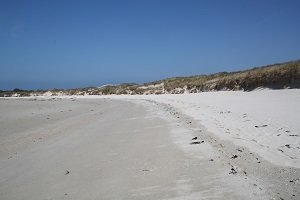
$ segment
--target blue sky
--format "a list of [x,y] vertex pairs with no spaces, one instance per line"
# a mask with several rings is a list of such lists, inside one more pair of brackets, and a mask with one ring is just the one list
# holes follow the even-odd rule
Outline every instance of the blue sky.
[[98,1],[84,0],[49,0],[27,1],[0,0],[0,89],[15,89],[64,88],[98,86],[107,83],[135,82],[140,83],[169,77],[212,73],[222,71],[234,71],[262,65],[300,59],[300,1],[280,0],[223,0],[127,0],[116,1],[112,0]]

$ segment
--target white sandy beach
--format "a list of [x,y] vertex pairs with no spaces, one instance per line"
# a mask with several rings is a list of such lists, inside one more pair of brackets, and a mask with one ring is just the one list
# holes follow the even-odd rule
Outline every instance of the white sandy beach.
[[192,118],[201,124],[205,126],[206,129],[214,134],[219,138],[223,140],[229,140],[239,146],[243,146],[258,154],[270,162],[279,166],[288,166],[300,168],[300,90],[295,89],[293,90],[264,90],[249,92],[232,91],[218,92],[209,92],[197,94],[171,95],[161,95],[142,97],[142,99],[148,99],[169,105],[175,108],[180,112]]
[[9,98],[0,99],[0,142],[0,199],[299,199],[300,152],[300,90],[262,90],[250,92],[213,92],[196,94],[143,96],[103,96],[69,97]]

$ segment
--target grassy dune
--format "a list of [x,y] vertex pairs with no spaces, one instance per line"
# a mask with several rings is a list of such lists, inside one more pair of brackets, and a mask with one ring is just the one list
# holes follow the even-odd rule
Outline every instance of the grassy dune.
[[295,61],[281,64],[277,64],[266,66],[254,68],[249,70],[234,72],[225,72],[209,75],[203,75],[187,77],[179,77],[162,80],[156,83],[164,82],[164,86],[166,91],[171,91],[177,88],[182,88],[186,87],[190,90],[204,91],[219,90],[241,90],[250,91],[259,87],[275,89],[290,88],[300,88],[300,61]]
[[200,75],[185,77],[180,77],[170,78],[144,84],[126,83],[118,85],[109,85],[98,88],[94,87],[71,89],[64,90],[60,89],[46,90],[40,90],[32,91],[16,89],[12,91],[4,91],[0,90],[0,96],[20,96],[43,95],[47,92],[50,96],[53,95],[98,95],[121,94],[151,94],[174,93],[183,93],[187,91],[193,93],[208,91],[233,90],[239,90],[250,91],[259,88],[281,89],[286,88],[300,88],[300,60],[290,62],[265,66],[242,71],[232,72],[224,72],[208,75]]

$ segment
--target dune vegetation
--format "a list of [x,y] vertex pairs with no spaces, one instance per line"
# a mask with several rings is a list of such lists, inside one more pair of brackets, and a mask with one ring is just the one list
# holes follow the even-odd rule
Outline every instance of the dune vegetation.
[[300,88],[300,60],[284,63],[276,64],[254,68],[242,71],[232,72],[222,72],[209,75],[198,75],[186,77],[179,77],[169,78],[153,82],[141,84],[127,83],[116,85],[107,85],[100,87],[93,87],[70,89],[35,90],[26,90],[16,89],[9,91],[0,90],[0,97],[19,96],[37,96],[41,95],[45,96],[74,95],[94,95],[127,94],[135,95],[136,94],[165,94],[196,93],[210,91],[238,90],[249,91],[259,88],[281,89],[288,88]]

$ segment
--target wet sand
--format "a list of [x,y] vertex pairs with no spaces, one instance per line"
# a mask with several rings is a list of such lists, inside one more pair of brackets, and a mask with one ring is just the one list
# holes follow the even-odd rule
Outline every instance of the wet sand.
[[239,149],[238,157],[234,157],[237,147],[232,144],[214,137],[197,122],[178,112],[169,106],[143,100],[115,100],[103,98],[96,99],[48,98],[26,98],[22,99],[0,99],[0,195],[1,199],[273,199],[299,199],[298,182],[299,170],[292,168],[279,168],[262,159],[246,149]]

